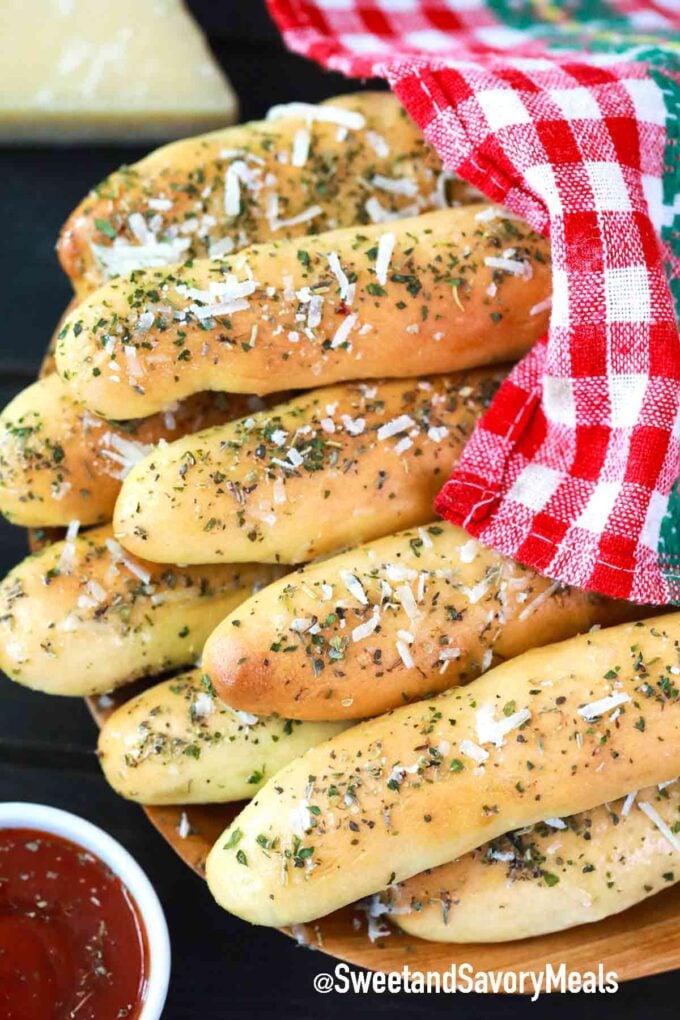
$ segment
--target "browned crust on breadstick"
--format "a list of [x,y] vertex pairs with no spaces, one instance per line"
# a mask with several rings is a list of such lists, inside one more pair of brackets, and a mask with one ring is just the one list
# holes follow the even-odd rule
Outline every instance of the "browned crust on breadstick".
[[[323,123],[298,112],[276,120],[248,123],[176,142],[158,149],[137,163],[114,172],[84,199],[64,224],[58,246],[59,260],[81,296],[105,282],[113,244],[123,244],[129,269],[143,264],[143,250],[129,218],[141,215],[156,240],[167,245],[173,260],[207,257],[214,243],[233,244],[233,250],[274,237],[281,239],[371,220],[365,204],[373,195],[388,215],[398,215],[401,210],[429,210],[448,200],[464,199],[470,188],[460,181],[443,182],[441,162],[392,94],[371,92],[333,98],[325,104],[358,114],[366,120],[363,129],[344,129],[336,123]],[[234,164],[241,173],[238,215],[226,212],[225,175]],[[405,193],[376,189],[371,183],[375,175],[404,181]],[[279,201],[276,220],[267,214],[275,195]],[[316,207],[319,213],[307,219],[303,215]],[[286,223],[302,215],[298,223]]]
[[639,616],[641,608],[558,584],[478,544],[459,528],[440,522],[379,540],[303,568],[262,590],[236,609],[211,635],[204,650],[203,667],[220,695],[230,706],[258,714],[277,713],[296,719],[362,719],[472,680],[497,663],[533,648],[583,632],[596,624],[609,625]]
[[553,816],[565,817],[620,797],[632,790],[674,779],[680,772],[680,691],[677,684],[680,641],[680,612],[647,621],[621,625],[526,653],[501,665],[469,685],[355,726],[308,753],[276,774],[218,840],[207,861],[207,877],[212,893],[223,907],[255,923],[277,925],[308,921],[459,856],[502,834]]
[[346,380],[455,371],[521,357],[546,330],[551,283],[548,243],[520,221],[497,214],[488,206],[478,205],[440,211],[390,224],[330,232],[304,242],[293,241],[253,247],[230,259],[197,261],[185,266],[141,271],[109,284],[85,300],[65,324],[57,348],[57,368],[79,400],[107,418],[129,418],[156,412],[175,400],[204,389],[265,394],[284,388],[305,388]]

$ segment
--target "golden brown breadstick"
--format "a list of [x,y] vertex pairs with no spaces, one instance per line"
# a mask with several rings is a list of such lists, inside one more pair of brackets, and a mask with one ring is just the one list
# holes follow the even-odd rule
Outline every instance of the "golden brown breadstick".
[[281,769],[216,842],[207,862],[207,879],[213,895],[224,908],[256,924],[277,925],[308,921],[421,872],[457,858],[501,834],[554,817],[565,817],[623,796],[632,789],[665,782],[680,775],[680,691],[678,687],[680,613],[600,631],[526,653],[503,664],[466,686],[355,726]]
[[58,248],[60,263],[81,295],[101,285],[109,276],[148,266],[225,254],[252,243],[289,237],[431,209],[464,199],[473,189],[443,170],[440,160],[392,94],[367,92],[333,98],[319,107],[295,104],[275,110],[271,120],[241,125],[166,145],[131,166],[121,168],[92,191],[69,217],[62,231]]
[[16,566],[0,584],[0,668],[14,680],[26,686],[54,694],[79,696],[105,692],[141,676],[151,675],[194,663],[200,654],[206,637],[222,617],[260,586],[281,575],[277,568],[256,565],[192,567],[152,564],[129,555],[113,539],[109,525],[78,535],[72,527],[64,541],[56,542]]
[[487,669],[526,650],[586,631],[595,624],[614,624],[640,616],[640,607],[560,585],[480,545],[462,530],[442,521],[422,528],[390,536],[305,567],[266,587],[233,611],[210,636],[204,650],[203,667],[221,697],[233,707],[260,714],[275,712],[297,719],[363,719],[476,678]]
[[498,369],[453,375],[378,383],[336,386],[314,391],[249,418],[185,438],[156,451],[133,468],[124,483],[115,509],[114,528],[117,538],[134,553],[159,562],[168,557],[168,535],[172,535],[173,557],[184,563],[238,562],[256,559],[262,562],[301,563],[318,555],[431,520],[431,503],[502,375]]
[[79,302],[76,296],[73,296],[61,315],[51,336],[49,342],[47,349],[42,359],[38,375],[38,379],[42,379],[56,372],[56,365],[55,354],[57,341],[65,322],[68,317],[77,307]]
[[75,402],[68,388],[57,375],[52,374],[31,385],[15,397],[0,415],[0,512],[14,523],[28,527],[63,527],[75,519],[85,526],[110,520],[122,480],[131,466],[150,451],[161,440],[170,441],[203,428],[232,420],[264,406],[260,398],[235,395],[203,393],[194,395],[163,412],[147,418],[121,422],[109,422],[93,414]]
[[82,302],[64,325],[57,347],[57,368],[78,399],[107,418],[130,418],[155,413],[171,402],[203,389],[266,394],[282,388],[305,388],[352,379],[405,376],[465,369],[519,357],[546,331],[551,281],[548,242],[531,231],[526,224],[481,205],[439,211],[385,225],[336,230],[301,243],[296,240],[256,246],[229,259],[196,261],[184,266],[145,270],[108,284]]
[[344,722],[302,723],[272,715],[262,718],[233,710],[219,701],[201,669],[194,669],[150,688],[123,704],[107,720],[100,733],[98,745],[100,764],[109,783],[121,796],[145,804],[177,804],[222,803],[251,798],[265,782],[284,765],[348,726]]
[[394,923],[413,936],[440,942],[496,942],[533,937],[595,921],[620,912],[680,880],[680,781],[662,789],[652,786],[619,800],[567,818],[551,818],[530,828],[503,835],[455,861],[413,877],[379,897]]

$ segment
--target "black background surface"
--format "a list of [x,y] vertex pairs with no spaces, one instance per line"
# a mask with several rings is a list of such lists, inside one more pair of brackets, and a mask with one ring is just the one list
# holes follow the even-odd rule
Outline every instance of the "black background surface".
[[[303,1018],[390,1015],[408,1018],[443,1014],[464,1018],[538,1016],[625,1016],[679,1017],[680,972],[628,983],[614,996],[551,996],[531,1005],[526,999],[497,996],[316,995],[311,985],[315,974],[333,969],[333,961],[320,953],[301,949],[277,932],[252,928],[217,909],[200,879],[191,874],[145,820],[140,810],[116,797],[105,784],[94,756],[95,728],[82,702],[29,693],[0,677],[0,799],[38,801],[75,811],[113,833],[134,855],[152,878],[166,912],[173,946],[173,966],[166,1020],[220,1020],[233,1017],[298,1017]],[[88,189],[122,162],[130,162],[142,155],[141,148],[0,149],[0,288],[0,398],[3,404],[33,379],[54,324],[69,299],[69,285],[57,266],[53,245],[63,220]],[[272,103],[297,99],[314,100],[362,86],[325,72],[284,50],[260,0],[196,0],[191,4],[240,95],[242,120],[261,116]],[[0,568],[3,573],[26,554],[24,533],[2,522],[0,526]]]

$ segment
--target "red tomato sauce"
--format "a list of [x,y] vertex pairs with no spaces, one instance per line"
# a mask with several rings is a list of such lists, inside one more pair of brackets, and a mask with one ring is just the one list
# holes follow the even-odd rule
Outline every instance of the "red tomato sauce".
[[133,1020],[140,1016],[147,970],[147,952],[144,928],[135,903],[127,889],[100,859],[80,846],[52,834],[28,829],[0,829],[0,1016],[5,1020]]

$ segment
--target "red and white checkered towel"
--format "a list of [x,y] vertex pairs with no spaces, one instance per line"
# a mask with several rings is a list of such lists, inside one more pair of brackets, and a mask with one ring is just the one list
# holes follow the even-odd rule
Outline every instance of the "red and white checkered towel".
[[[479,425],[437,501],[436,510],[489,545],[563,582],[638,601],[667,602],[670,594],[657,554],[659,530],[673,484],[680,474],[680,347],[670,282],[678,283],[680,206],[677,155],[680,67],[667,38],[680,24],[678,0],[570,0],[541,8],[543,23],[529,0],[301,0],[268,0],[289,47],[347,74],[384,76],[448,167],[551,238],[554,285],[549,333],[513,371]],[[595,21],[579,19],[579,6]]]

